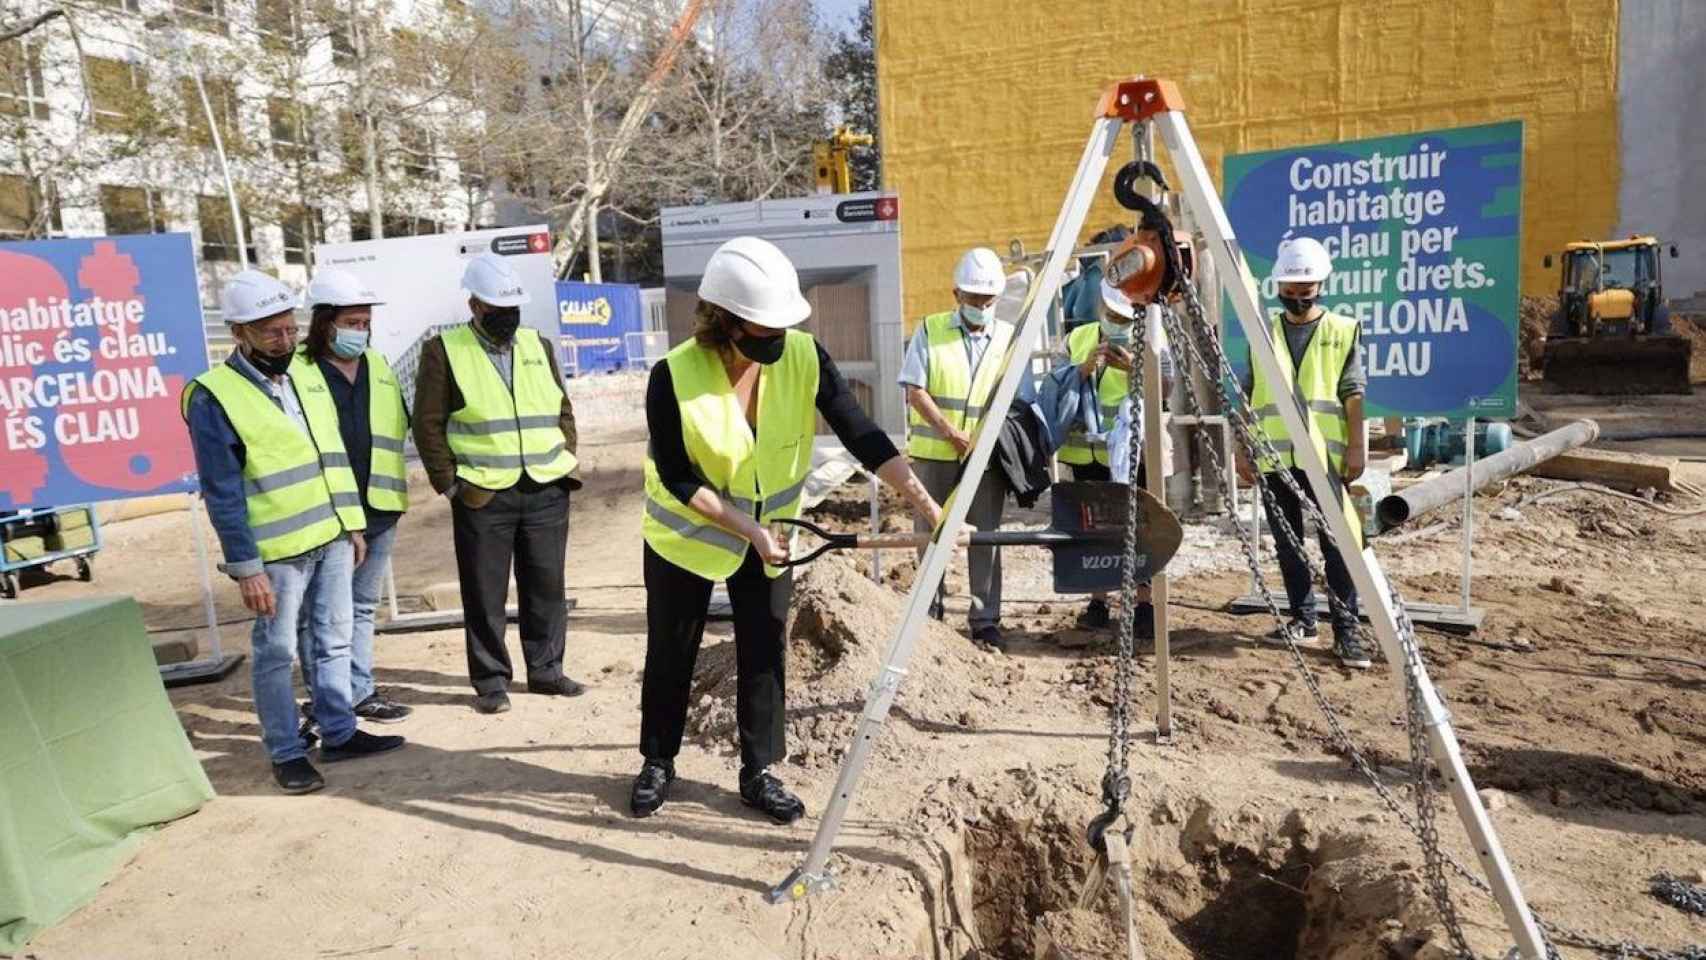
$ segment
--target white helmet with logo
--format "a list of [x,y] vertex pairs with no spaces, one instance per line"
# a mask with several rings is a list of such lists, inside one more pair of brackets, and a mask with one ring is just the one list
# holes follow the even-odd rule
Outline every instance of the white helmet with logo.
[[1333,266],[1331,257],[1321,243],[1313,238],[1300,237],[1281,240],[1271,274],[1271,279],[1279,283],[1307,283],[1324,281],[1331,274]]
[[1120,289],[1112,285],[1104,278],[1100,284],[1100,295],[1104,307],[1113,313],[1127,320],[1135,319],[1135,306],[1127,295]]
[[772,329],[790,328],[806,320],[811,312],[811,305],[800,292],[797,271],[786,255],[772,243],[758,237],[742,236],[725,241],[710,257],[697,291],[700,299],[723,308],[741,319]]
[[462,285],[473,297],[490,306],[503,308],[520,306],[529,303],[531,299],[515,269],[505,258],[486,251],[471,259],[462,277]]
[[365,283],[349,271],[336,268],[322,268],[316,272],[307,289],[307,303],[310,307],[325,306],[341,307],[381,305],[385,302]]
[[222,289],[220,299],[222,319],[228,324],[239,325],[272,317],[282,313],[293,311],[299,304],[300,298],[294,290],[273,276],[254,269],[245,269],[234,276]]
[[990,248],[978,247],[966,252],[959,261],[954,274],[955,288],[962,292],[981,295],[999,295],[1005,290],[1007,278],[999,257]]

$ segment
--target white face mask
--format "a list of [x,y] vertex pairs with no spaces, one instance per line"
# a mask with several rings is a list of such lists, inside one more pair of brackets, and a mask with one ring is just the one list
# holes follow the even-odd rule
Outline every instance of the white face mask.
[[966,324],[974,328],[981,328],[994,321],[995,314],[995,308],[993,304],[987,307],[981,308],[974,307],[968,304],[960,304],[960,315]]

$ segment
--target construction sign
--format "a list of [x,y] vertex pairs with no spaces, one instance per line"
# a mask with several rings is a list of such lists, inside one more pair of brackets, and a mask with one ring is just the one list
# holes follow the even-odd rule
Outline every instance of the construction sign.
[[[1359,320],[1368,385],[1366,414],[1372,417],[1510,418],[1516,414],[1523,126],[1512,122],[1228,156],[1224,173],[1226,211],[1269,310],[1278,310],[1277,286],[1267,278],[1282,238],[1307,236],[1321,241],[1334,259],[1334,272],[1325,285],[1321,302],[1331,310]],[[1227,324],[1228,353],[1241,373],[1248,368],[1248,346],[1237,324]]]
[[627,364],[627,334],[644,330],[640,288],[630,284],[600,284],[558,281],[556,285],[557,308],[563,347],[570,357],[569,372],[580,373],[622,370]]
[[195,463],[178,404],[184,384],[207,368],[207,352],[193,250],[188,233],[0,243],[0,512],[195,490]]

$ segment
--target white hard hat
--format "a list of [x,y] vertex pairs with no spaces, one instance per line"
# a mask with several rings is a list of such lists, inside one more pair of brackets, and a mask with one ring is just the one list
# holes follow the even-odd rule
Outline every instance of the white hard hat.
[[379,305],[385,303],[370,287],[349,271],[335,268],[322,268],[316,272],[307,289],[307,306],[314,307],[323,305],[337,307],[371,305]]
[[531,299],[519,276],[506,258],[487,252],[480,254],[469,261],[462,278],[461,284],[475,299],[494,307],[517,307],[529,303]]
[[228,324],[238,325],[269,318],[285,312],[293,311],[299,304],[300,298],[294,290],[273,276],[254,269],[245,269],[234,276],[222,289],[220,299],[222,319]]
[[792,328],[809,317],[812,308],[800,291],[797,271],[786,255],[772,243],[757,237],[743,236],[724,242],[710,257],[697,291],[700,299],[723,308],[741,319],[774,329]]
[[1100,294],[1103,305],[1109,310],[1128,320],[1135,319],[1136,309],[1129,297],[1120,289],[1112,285],[1104,278],[1100,284]]
[[1277,282],[1307,283],[1325,281],[1332,271],[1332,259],[1322,244],[1313,238],[1301,237],[1284,239],[1280,243],[1270,277]]
[[967,251],[960,260],[954,274],[955,289],[968,293],[984,295],[1000,295],[1006,287],[1006,275],[999,257],[990,248],[978,247]]

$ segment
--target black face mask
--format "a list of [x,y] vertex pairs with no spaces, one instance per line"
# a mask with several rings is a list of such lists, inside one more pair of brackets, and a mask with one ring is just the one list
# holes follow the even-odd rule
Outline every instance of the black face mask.
[[785,344],[785,335],[766,337],[756,337],[747,335],[734,340],[735,345],[740,352],[750,360],[763,365],[769,365],[778,362],[783,356]]
[[1282,305],[1293,317],[1306,317],[1318,302],[1318,297],[1310,297],[1302,298],[1281,296],[1279,298]]
[[488,309],[479,319],[480,327],[487,336],[497,343],[506,343],[512,338],[520,323],[520,312],[518,307]]
[[279,356],[268,355],[257,352],[250,352],[247,356],[248,360],[264,375],[270,378],[282,376],[286,374],[294,356],[294,349]]

